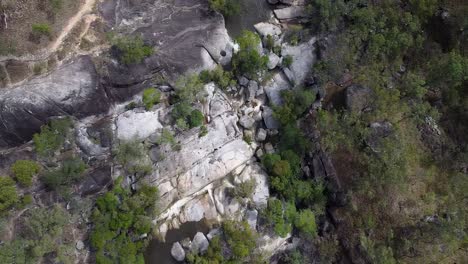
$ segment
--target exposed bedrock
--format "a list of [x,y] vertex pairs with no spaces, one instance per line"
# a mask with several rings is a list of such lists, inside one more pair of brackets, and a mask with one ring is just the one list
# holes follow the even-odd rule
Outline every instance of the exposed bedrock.
[[102,86],[100,85],[99,78],[91,58],[87,56],[81,56],[62,66],[48,75],[37,77],[20,86],[0,90],[0,147],[6,147],[19,145],[31,139],[33,134],[39,131],[41,126],[54,116],[69,115],[79,118],[104,112],[109,108],[109,100]]
[[115,4],[116,0],[108,0],[101,5],[101,12],[109,26],[121,33],[141,36],[146,44],[154,48],[154,54],[139,64],[128,67],[116,63],[108,65],[108,76],[107,80],[110,86],[132,86],[146,80],[150,79],[154,73],[159,73],[168,80],[172,81],[181,74],[191,71],[195,72],[208,68],[214,67],[216,63],[227,64],[232,56],[233,44],[228,35],[223,18],[220,14],[209,11],[207,1],[199,0],[184,0],[174,1],[166,0],[138,1],[138,4],[131,4],[135,1],[119,1],[119,4]]

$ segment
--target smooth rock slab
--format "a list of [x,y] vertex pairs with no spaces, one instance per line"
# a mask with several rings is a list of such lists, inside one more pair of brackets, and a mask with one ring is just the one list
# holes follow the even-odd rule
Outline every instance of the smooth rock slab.
[[132,110],[124,113],[118,116],[116,123],[117,129],[117,135],[118,139],[123,140],[144,139],[155,133],[158,129],[162,129],[163,127],[159,120],[158,116],[158,112],[139,112]]
[[33,134],[39,132],[41,126],[45,124],[51,117],[66,115],[70,115],[81,118],[96,114],[102,113],[108,110],[110,103],[105,91],[100,84],[98,75],[93,62],[89,56],[80,56],[71,62],[63,65],[54,71],[47,75],[34,78],[19,86],[13,87],[6,89],[0,89],[0,110],[1,114],[0,123],[0,147],[9,147],[18,145],[30,140]]
[[283,101],[281,94],[281,91],[291,89],[291,86],[287,79],[281,72],[275,74],[273,78],[269,81],[267,83],[264,87],[264,90],[271,104],[275,105],[276,106],[282,105]]

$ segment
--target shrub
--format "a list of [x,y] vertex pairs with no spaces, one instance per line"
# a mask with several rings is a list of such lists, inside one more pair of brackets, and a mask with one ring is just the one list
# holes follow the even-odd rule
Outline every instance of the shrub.
[[240,47],[240,51],[234,55],[233,60],[233,66],[236,71],[239,75],[245,74],[251,77],[258,77],[259,71],[265,70],[268,62],[268,56],[263,56],[259,53],[258,48],[261,43],[259,36],[254,33],[250,31],[244,31],[236,40]]
[[242,182],[237,186],[232,189],[232,191],[231,195],[236,198],[242,199],[243,198],[251,198],[254,192],[256,186],[256,182],[255,179],[253,179],[246,181]]
[[44,23],[37,23],[39,24],[34,24],[31,26],[32,30],[32,33],[35,37],[40,38],[41,36],[45,36],[50,37],[52,33],[51,29],[49,25]]
[[71,158],[73,159],[68,159],[62,162],[61,168],[55,170],[51,170],[45,173],[43,180],[47,187],[53,190],[59,191],[63,191],[70,187],[69,185],[79,180],[86,168],[86,164],[82,160],[78,158]]
[[167,129],[163,129],[159,139],[157,140],[157,144],[161,145],[164,144],[170,144],[173,148],[176,144],[176,142],[174,136],[171,131]]
[[243,222],[225,221],[223,224],[223,230],[228,244],[231,250],[233,255],[233,259],[240,260],[249,256],[250,256],[256,247],[256,235],[249,226],[247,222]]
[[200,79],[198,75],[192,74],[194,75],[188,75],[180,77],[175,83],[176,93],[178,100],[189,104],[194,102],[199,97],[199,93],[203,90],[204,85],[202,81]]
[[160,91],[159,91],[155,88],[149,88],[143,91],[143,103],[145,106],[148,111],[153,105],[160,103],[161,93]]
[[206,126],[204,125],[202,126],[201,126],[200,130],[199,137],[202,137],[208,134],[208,130]]
[[34,134],[33,139],[35,146],[36,152],[41,156],[50,156],[63,145],[68,134],[69,130],[71,126],[71,118],[64,118],[62,119],[52,120],[49,125],[45,125],[41,127],[41,132],[38,134]]
[[133,161],[141,159],[144,157],[144,146],[140,143],[136,141],[129,141],[125,142],[121,142],[118,146],[115,152],[115,157],[118,162],[124,166],[128,165]]
[[146,57],[150,56],[154,53],[152,47],[145,45],[141,37],[116,37],[111,40],[111,42],[117,51],[117,56],[120,62],[126,64],[132,64],[139,63]]
[[305,210],[300,211],[297,215],[294,221],[294,224],[297,229],[311,238],[313,238],[318,235],[317,234],[317,228],[315,220],[315,216],[313,212],[309,209],[305,209]]
[[10,177],[6,176],[1,176],[0,179],[0,213],[4,212],[8,209],[14,206],[18,201],[18,197],[17,190],[15,184],[15,183]]
[[32,184],[32,177],[39,172],[40,168],[40,167],[36,162],[29,160],[18,160],[12,165],[11,169],[17,181],[24,186],[31,186]]
[[201,111],[200,111],[196,109],[194,110],[193,110],[188,118],[189,124],[191,129],[192,128],[197,127],[202,125],[204,122],[205,118]]
[[222,13],[225,17],[229,17],[234,16],[239,14],[241,8],[240,3],[236,0],[209,0],[210,8],[215,11]]
[[289,67],[291,66],[293,61],[293,57],[291,55],[287,55],[283,57],[282,64],[283,66],[288,68]]
[[233,79],[234,77],[231,71],[224,71],[222,67],[218,65],[215,69],[211,71],[207,70],[202,71],[200,74],[200,80],[205,83],[213,82],[217,85],[222,89],[225,89],[230,86],[236,84],[236,81]]

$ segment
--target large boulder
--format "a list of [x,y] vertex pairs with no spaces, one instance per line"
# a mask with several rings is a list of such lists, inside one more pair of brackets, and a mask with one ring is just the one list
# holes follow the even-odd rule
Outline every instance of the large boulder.
[[356,112],[358,113],[363,111],[371,107],[372,99],[373,94],[371,89],[367,87],[361,85],[353,84],[346,89],[345,94],[345,102],[346,108],[352,112]]
[[89,56],[80,56],[74,60],[60,67],[56,70],[48,75],[34,78],[22,85],[5,89],[0,89],[0,147],[16,146],[30,140],[33,134],[39,131],[41,126],[45,124],[51,116],[71,115],[80,118],[91,115],[105,112],[109,107],[110,103],[105,91],[99,82],[99,78],[93,62]]
[[183,73],[210,68],[214,66],[213,59],[218,63],[225,65],[231,60],[234,43],[230,39],[224,24],[224,20],[221,14],[209,11],[208,1],[200,0],[181,0],[177,1],[167,0],[151,0],[129,1],[107,0],[101,6],[101,12],[104,16],[106,23],[116,31],[137,36],[141,36],[146,44],[152,46],[156,52],[141,63],[128,67],[115,64],[108,64],[109,78],[109,85],[115,87],[132,86],[150,78],[153,73],[157,72],[171,80]]
[[206,237],[203,233],[199,232],[197,232],[192,241],[191,248],[191,252],[195,253],[195,254],[207,252],[205,251],[208,249],[209,243],[208,239]]
[[174,259],[180,262],[182,262],[185,258],[185,252],[183,248],[179,242],[175,242],[172,247],[171,250],[171,254]]
[[310,71],[312,69],[311,65],[315,62],[316,58],[314,50],[315,50],[314,45],[316,41],[316,37],[312,37],[309,41],[296,46],[292,46],[285,43],[282,48],[282,56],[291,56],[293,60],[291,66],[285,69],[290,71],[290,73],[284,72],[292,84],[301,84],[305,79],[307,75]]
[[268,81],[266,85],[264,86],[264,90],[271,104],[277,106],[282,104],[283,100],[281,95],[281,91],[291,89],[292,87],[287,78],[284,74],[283,74],[279,72],[274,75],[272,79]]

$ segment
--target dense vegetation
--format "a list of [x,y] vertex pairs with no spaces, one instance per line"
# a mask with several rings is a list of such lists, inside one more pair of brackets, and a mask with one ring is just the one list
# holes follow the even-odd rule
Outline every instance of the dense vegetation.
[[111,37],[111,43],[115,49],[115,53],[120,62],[124,64],[132,64],[139,63],[145,58],[152,55],[154,52],[152,47],[144,44],[142,37],[127,37],[123,36],[117,37],[113,36],[115,37]]
[[161,92],[159,91],[155,88],[149,88],[144,90],[142,99],[145,107],[148,110],[154,105],[159,103],[161,98]]
[[64,118],[62,119],[57,119],[50,121],[49,125],[45,125],[41,127],[41,132],[33,136],[34,143],[36,152],[43,157],[48,157],[54,154],[54,152],[60,149],[64,143],[67,136],[68,136],[71,125],[71,120],[68,118]]
[[152,225],[151,221],[157,213],[155,206],[158,196],[157,188],[144,185],[139,188],[135,193],[125,188],[121,187],[122,182],[121,178],[115,182],[115,186],[113,190],[98,198],[96,202],[96,207],[92,214],[92,219],[94,227],[90,237],[91,245],[96,251],[96,263],[100,264],[105,263],[144,263],[143,253],[146,247],[147,240],[141,235],[146,235],[150,233],[152,229]]
[[[339,89],[336,85],[345,72],[352,76],[352,82],[371,88],[371,99],[366,111],[344,110],[338,101],[325,101],[328,110],[318,112],[316,128],[321,132],[321,146],[331,154],[338,171],[337,181],[348,195],[347,204],[344,208],[334,208],[334,213],[342,219],[338,239],[347,241],[343,248],[353,260],[362,259],[374,263],[464,262],[466,236],[466,198],[460,190],[466,189],[466,175],[460,169],[467,156],[467,138],[459,135],[468,133],[467,94],[468,59],[466,55],[466,38],[454,32],[467,26],[466,15],[467,7],[451,1],[403,1],[396,5],[394,1],[380,1],[364,4],[360,1],[332,1],[312,0],[311,5],[313,30],[323,33],[332,33],[333,42],[328,44],[322,59],[314,68],[319,84],[330,93]],[[376,140],[377,126],[389,126],[389,135]],[[283,109],[276,114],[282,120],[288,120],[290,112]],[[441,19],[440,7],[450,12],[450,18]],[[362,251],[353,250],[353,246],[362,247]],[[438,131],[434,136],[427,130]]]
[[40,168],[40,167],[36,162],[29,160],[18,160],[12,165],[11,169],[17,181],[24,186],[31,186],[32,184],[32,180],[33,176],[39,172]]
[[19,235],[16,236],[15,239],[0,246],[0,263],[15,263],[19,264],[34,263],[38,262],[43,257],[48,256],[50,261],[62,263],[73,263],[75,240],[66,238],[65,233],[67,227],[71,220],[70,214],[58,205],[50,208],[35,208],[28,211],[24,217],[24,228]]
[[257,78],[267,66],[268,60],[268,56],[262,56],[260,52],[261,44],[261,40],[259,36],[253,32],[249,31],[244,31],[236,40],[239,46],[240,50],[233,56],[232,65],[235,70],[236,74],[240,75],[244,74],[252,78]]

